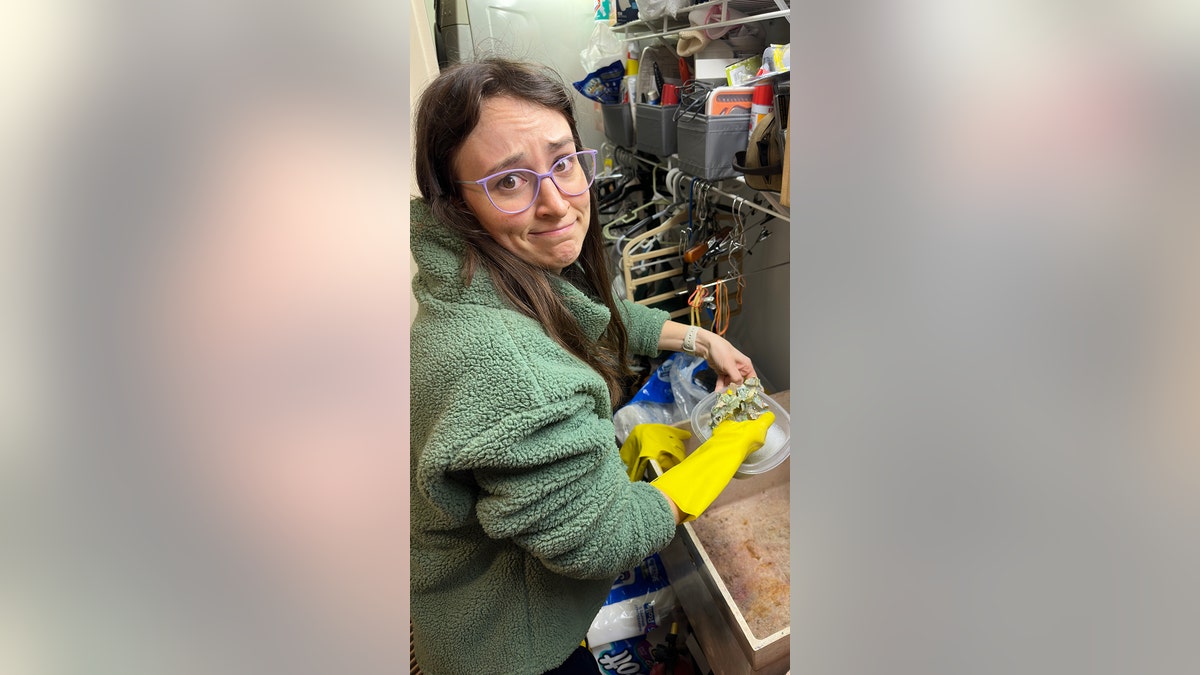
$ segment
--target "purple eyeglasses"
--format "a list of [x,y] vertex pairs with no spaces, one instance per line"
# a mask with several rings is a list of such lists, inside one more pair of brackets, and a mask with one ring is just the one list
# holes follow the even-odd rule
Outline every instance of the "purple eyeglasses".
[[578,196],[587,191],[591,186],[595,177],[595,163],[597,151],[593,149],[585,149],[558,158],[549,171],[541,174],[530,169],[508,169],[474,181],[455,181],[461,184],[476,184],[482,186],[492,205],[503,213],[512,214],[524,212],[534,204],[538,196],[543,178],[550,178],[559,191],[568,196]]

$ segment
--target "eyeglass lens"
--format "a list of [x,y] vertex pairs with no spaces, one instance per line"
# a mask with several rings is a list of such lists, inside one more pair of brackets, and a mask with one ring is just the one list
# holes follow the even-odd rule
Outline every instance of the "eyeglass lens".
[[[532,205],[536,199],[541,185],[541,179],[536,172],[526,169],[514,169],[490,177],[484,184],[488,197],[496,208],[509,213],[515,213],[523,211]],[[593,152],[583,151],[559,158],[551,168],[549,176],[560,191],[569,196],[577,196],[587,191],[593,182],[595,171],[595,162]]]

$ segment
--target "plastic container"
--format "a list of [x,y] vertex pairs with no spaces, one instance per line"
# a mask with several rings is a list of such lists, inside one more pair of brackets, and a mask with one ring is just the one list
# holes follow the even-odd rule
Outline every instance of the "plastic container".
[[709,115],[684,115],[677,123],[677,142],[679,150],[680,169],[686,173],[710,180],[716,180],[735,177],[738,173],[733,166],[733,157],[738,152],[746,150],[748,143],[747,131],[750,121],[750,114],[710,116]]
[[679,104],[679,87],[670,83],[665,83],[662,95],[661,105],[670,106],[674,106]]
[[[790,417],[787,411],[769,396],[763,393],[762,398],[776,418],[769,430],[763,447],[749,455],[735,473],[735,478],[745,478],[764,473],[779,466],[790,456]],[[709,426],[712,409],[723,390],[719,390],[712,393],[697,403],[691,412],[691,424],[693,432],[701,442],[710,439],[712,432]]]
[[[677,152],[677,125],[673,117],[679,106],[662,106],[639,103],[636,107],[636,124],[638,131],[636,135],[636,146],[638,150],[650,153],[664,158]],[[743,119],[744,124],[749,122]]]
[[615,104],[602,104],[602,113],[605,135],[612,142],[620,146],[631,148],[635,146],[635,132],[633,124],[633,115],[630,106],[624,102]]

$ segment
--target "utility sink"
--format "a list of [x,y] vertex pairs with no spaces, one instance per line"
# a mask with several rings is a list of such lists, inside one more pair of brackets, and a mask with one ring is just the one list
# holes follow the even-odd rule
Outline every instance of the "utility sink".
[[[766,473],[732,481],[701,517],[679,526],[674,541],[660,553],[675,592],[691,624],[704,655],[716,675],[781,675],[789,671],[790,610],[790,517],[789,513],[790,459]],[[788,406],[788,391],[772,395],[784,408]],[[661,467],[652,460],[648,471],[651,479],[661,474]],[[698,444],[694,437],[688,444],[688,453]]]

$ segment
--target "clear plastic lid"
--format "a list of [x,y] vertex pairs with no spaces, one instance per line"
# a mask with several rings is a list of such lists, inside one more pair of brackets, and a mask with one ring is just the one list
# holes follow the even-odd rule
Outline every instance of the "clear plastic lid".
[[[776,418],[768,430],[766,439],[762,448],[750,454],[740,466],[734,477],[743,478],[764,473],[782,464],[790,456],[790,417],[787,411],[768,395],[762,393],[761,397]],[[701,442],[710,439],[712,432],[710,427],[711,411],[723,389],[708,395],[694,406],[691,415],[691,423],[693,431]]]

